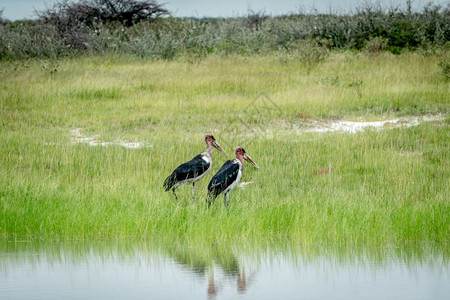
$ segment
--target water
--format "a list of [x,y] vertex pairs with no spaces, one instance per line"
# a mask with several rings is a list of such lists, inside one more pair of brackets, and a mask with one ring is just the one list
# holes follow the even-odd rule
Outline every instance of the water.
[[221,299],[450,299],[450,271],[447,250],[440,251],[427,246],[382,247],[378,249],[338,249],[300,245],[285,245],[281,247],[249,247],[243,250],[238,247],[211,245],[196,246],[187,244],[130,243],[125,241],[113,243],[70,243],[34,243],[0,242],[0,299]]

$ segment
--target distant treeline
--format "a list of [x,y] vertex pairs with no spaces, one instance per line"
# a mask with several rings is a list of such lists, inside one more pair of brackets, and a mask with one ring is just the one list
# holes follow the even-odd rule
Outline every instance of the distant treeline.
[[[260,12],[249,12],[246,17],[200,19],[171,17],[168,11],[154,1],[144,2],[149,5],[138,10],[139,14],[126,11],[121,15],[116,13],[118,9],[108,10],[113,4],[122,3],[135,4],[140,1],[92,0],[87,2],[61,2],[49,9],[37,13],[38,20],[31,20],[10,22],[2,19],[0,13],[0,59],[55,58],[71,56],[83,53],[96,54],[114,53],[129,54],[151,59],[173,59],[180,56],[196,59],[214,53],[222,55],[237,54],[242,55],[263,54],[278,51],[290,52],[305,49],[338,49],[361,50],[372,52],[388,51],[397,54],[405,49],[430,48],[448,46],[450,39],[450,7],[441,7],[429,3],[421,12],[413,12],[408,5],[405,9],[393,8],[386,9],[376,5],[366,5],[351,14],[295,14],[273,17]],[[121,6],[122,11],[129,8]],[[130,5],[131,10],[136,8]]]

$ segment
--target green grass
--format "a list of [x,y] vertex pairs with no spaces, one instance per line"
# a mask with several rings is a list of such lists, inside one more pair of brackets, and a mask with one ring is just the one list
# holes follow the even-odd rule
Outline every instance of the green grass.
[[[195,64],[179,61],[148,61],[127,57],[89,57],[58,61],[56,72],[44,68],[48,61],[0,62],[0,236],[10,239],[149,239],[155,237],[187,240],[191,243],[206,241],[232,242],[238,240],[262,241],[281,237],[292,242],[313,242],[350,245],[416,242],[433,242],[446,250],[450,231],[449,178],[449,81],[439,74],[439,56],[408,53],[398,56],[387,54],[369,57],[361,54],[334,53],[311,69],[295,59],[274,56],[236,57],[209,57]],[[205,207],[206,187],[212,173],[196,185],[196,203],[190,203],[191,187],[182,186],[177,191],[180,201],[162,189],[162,183],[175,167],[204,150],[203,133],[213,133],[231,157],[233,146],[242,145],[260,166],[259,171],[246,164],[242,181],[253,181],[244,189],[235,189],[230,194],[230,210],[225,210],[221,196],[209,210]],[[416,126],[348,134],[338,133],[298,133],[289,129],[294,125],[303,126],[305,120],[339,118],[376,120],[405,115],[430,115],[441,114],[441,119]],[[103,147],[71,142],[71,131],[79,127],[84,135],[111,142],[121,140],[144,142],[152,147],[131,150],[117,145]],[[242,135],[235,139],[226,138],[225,128],[239,127],[241,122],[266,130],[265,134]],[[262,96],[266,96],[278,106],[275,111],[242,110],[256,99],[257,107]],[[213,172],[227,159],[215,150]],[[316,169],[332,168],[329,174],[317,175]]]

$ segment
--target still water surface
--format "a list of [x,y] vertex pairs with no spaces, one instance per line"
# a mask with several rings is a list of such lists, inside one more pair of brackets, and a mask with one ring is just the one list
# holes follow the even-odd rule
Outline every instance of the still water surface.
[[150,243],[131,244],[126,242],[86,244],[12,242],[0,241],[0,299],[295,299],[450,299],[450,267],[446,250],[441,251],[425,246],[387,247],[352,250],[287,245],[282,247],[247,248],[243,250],[238,247],[212,245],[206,246],[197,246],[182,244],[165,245]]

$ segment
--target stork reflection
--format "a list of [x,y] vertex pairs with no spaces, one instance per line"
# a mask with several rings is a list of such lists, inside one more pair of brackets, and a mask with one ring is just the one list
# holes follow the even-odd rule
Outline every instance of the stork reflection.
[[177,263],[198,276],[198,277],[207,279],[207,298],[213,300],[225,286],[230,285],[235,286],[237,293],[244,294],[253,281],[255,273],[251,273],[247,277],[245,268],[240,265],[238,260],[230,247],[225,247],[214,244],[208,247],[197,247],[181,245],[174,246],[169,249],[170,255],[173,259]]

